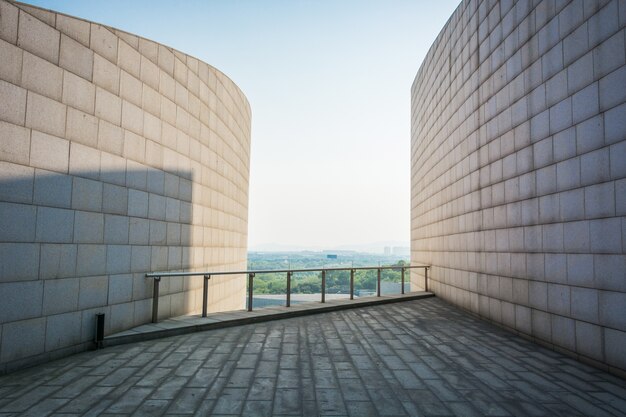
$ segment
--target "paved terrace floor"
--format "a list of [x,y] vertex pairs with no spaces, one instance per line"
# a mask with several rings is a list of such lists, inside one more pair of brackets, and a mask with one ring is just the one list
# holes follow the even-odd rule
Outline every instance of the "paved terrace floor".
[[0,415],[191,415],[237,416],[320,415],[349,416],[490,415],[601,416],[626,414],[626,381],[534,344],[472,317],[436,298],[430,298],[385,305],[366,307],[195,333],[117,346],[80,354],[0,378]]

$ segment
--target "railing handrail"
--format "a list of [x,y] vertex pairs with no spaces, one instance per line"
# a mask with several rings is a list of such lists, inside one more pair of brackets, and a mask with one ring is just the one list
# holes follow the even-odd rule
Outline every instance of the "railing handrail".
[[203,276],[207,275],[211,276],[222,275],[260,274],[265,273],[295,273],[310,272],[333,271],[367,270],[390,269],[399,270],[403,268],[407,269],[420,268],[431,268],[427,265],[397,265],[393,266],[379,266],[357,267],[332,267],[314,268],[292,269],[245,270],[239,271],[224,271],[184,272],[153,272],[144,274],[148,278],[178,277],[193,276]]
[[154,272],[144,274],[148,278],[153,278],[153,290],[152,323],[158,322],[159,286],[162,277],[179,277],[204,276],[202,317],[206,317],[208,309],[208,281],[212,276],[223,275],[248,275],[248,311],[252,311],[253,293],[253,280],[256,274],[273,273],[287,273],[287,295],[286,306],[290,307],[291,285],[291,278],[294,273],[313,272],[321,272],[321,302],[325,303],[325,295],[326,273],[330,271],[350,271],[350,299],[354,298],[354,275],[357,270],[377,270],[377,296],[381,297],[381,270],[401,270],[401,293],[404,294],[405,270],[417,268],[424,268],[424,290],[428,292],[428,273],[429,265],[403,265],[373,266],[365,267],[334,267],[291,269],[261,270],[227,271],[177,272]]

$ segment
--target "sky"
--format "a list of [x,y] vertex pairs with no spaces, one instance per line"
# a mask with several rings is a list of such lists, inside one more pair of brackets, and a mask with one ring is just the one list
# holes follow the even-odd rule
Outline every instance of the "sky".
[[203,60],[225,73],[242,89],[252,107],[252,139],[248,245],[251,250],[272,248],[313,249],[357,248],[374,244],[408,246],[410,237],[410,87],[428,49],[457,6],[459,0],[177,0],[26,0],[25,2],[105,24],[157,41]]

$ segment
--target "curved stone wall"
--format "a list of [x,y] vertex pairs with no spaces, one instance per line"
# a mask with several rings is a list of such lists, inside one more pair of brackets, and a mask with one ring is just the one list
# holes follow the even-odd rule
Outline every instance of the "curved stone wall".
[[[434,43],[416,77],[412,89],[412,262],[432,264],[430,288],[440,297],[535,340],[616,372],[626,371],[626,73],[625,48],[626,2],[579,0],[510,1],[474,0],[462,2]],[[414,283],[421,286],[423,277],[413,274]]]
[[[105,26],[34,7],[0,0],[0,372],[86,348],[93,341],[95,313],[106,313],[106,334],[151,321],[152,280],[143,277],[147,271],[210,269],[246,269],[248,192],[250,148],[250,108],[244,95],[230,79],[212,67],[169,47]],[[159,317],[167,317],[200,311],[203,279],[162,279]],[[208,300],[211,311],[244,308],[245,278],[212,278]]]

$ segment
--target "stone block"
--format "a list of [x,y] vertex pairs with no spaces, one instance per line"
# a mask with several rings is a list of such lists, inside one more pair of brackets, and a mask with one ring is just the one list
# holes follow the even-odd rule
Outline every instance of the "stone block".
[[39,207],[37,211],[36,242],[57,243],[71,243],[73,238],[74,211],[65,209],[45,207]]
[[33,198],[34,169],[20,165],[7,162],[0,161],[0,201],[19,203],[31,203]]
[[599,291],[598,295],[599,297],[599,317],[600,325],[624,331],[626,330],[626,294],[622,292]]
[[615,206],[614,183],[609,181],[608,183],[596,184],[591,186],[585,187],[585,212],[587,219],[615,216]]
[[106,213],[123,215],[127,215],[128,205],[128,189],[124,187],[104,183],[103,188],[102,211]]
[[608,144],[612,144],[626,139],[626,104],[623,104],[606,112],[604,116],[604,122],[605,142]]
[[17,42],[18,22],[19,11],[17,7],[7,2],[2,2],[0,5],[0,38],[7,42],[14,44]]
[[[0,360],[4,363],[40,354],[44,351],[45,341],[45,332],[46,318],[34,318],[36,319],[25,320],[9,323],[3,325],[2,338],[2,350],[0,356]],[[4,1],[0,5],[5,5]]]
[[89,47],[90,33],[90,23],[80,19],[60,14],[56,14],[56,27],[59,31],[84,45],[84,46]]
[[127,273],[131,271],[131,247],[127,245],[109,245],[107,248],[107,274],[114,274]]
[[149,204],[148,217],[151,219],[162,220],[166,220],[166,198],[162,196],[156,194],[150,193],[149,198]]
[[572,352],[574,352],[576,348],[575,320],[557,315],[552,315],[551,320],[552,342],[557,345],[565,348]]
[[544,195],[552,193],[557,191],[557,184],[556,165],[551,165],[544,168],[539,169],[536,171],[537,193],[539,196]]
[[581,185],[587,185],[601,183],[610,180],[609,152],[609,148],[604,148],[585,154],[581,156]]
[[599,10],[599,12],[588,18],[589,34],[589,41],[590,47],[594,47],[614,33],[618,30],[618,15],[617,4],[617,1],[607,2],[606,6]]
[[548,293],[547,289],[549,285],[543,282],[533,281],[529,281],[529,306],[535,308],[543,310],[547,310],[548,304]]
[[626,332],[613,329],[604,329],[604,337],[605,359],[608,364],[621,369],[626,369]]
[[29,5],[23,4],[20,5],[21,13],[25,12],[33,16],[48,25],[48,26],[55,27],[56,13],[50,10],[47,10],[35,7]]
[[169,75],[173,76],[174,72],[174,55],[171,50],[167,47],[163,45],[158,45],[158,63],[159,67],[163,69]]
[[96,90],[95,115],[99,118],[103,119],[117,126],[121,126],[122,103],[121,99],[117,96],[101,88],[97,87]]
[[45,280],[44,284],[43,301],[43,315],[50,315],[68,312],[76,310],[78,305],[79,285],[80,278],[68,278],[64,279]]
[[96,54],[94,55],[93,72],[93,83],[99,87],[100,87],[115,95],[119,94],[120,78],[120,71],[118,67],[107,59]]
[[626,292],[626,256],[617,254],[615,255],[594,255],[594,271],[596,288],[615,291]]
[[120,80],[120,97],[125,100],[130,102],[140,107],[142,106],[142,101],[143,93],[142,91],[143,85],[141,81],[125,71],[121,71]]
[[22,86],[29,90],[53,99],[57,101],[61,101],[63,86],[63,70],[50,62],[28,52],[24,52],[23,56],[22,77]]
[[548,282],[557,283],[561,283],[563,284],[567,282],[567,259],[565,254],[545,253],[545,280]]
[[72,208],[76,210],[85,210],[98,212],[102,210],[102,182],[81,178],[75,177],[73,179],[72,204]]
[[603,115],[599,115],[584,122],[576,126],[576,135],[577,151],[578,155],[590,152],[604,146],[604,126]]
[[163,171],[155,169],[149,169],[147,175],[147,190],[152,193],[162,195],[164,194],[165,180],[165,174]]
[[562,42],[557,44],[551,49],[541,56],[542,74],[544,80],[549,79],[563,69],[563,53]]
[[605,111],[623,103],[626,102],[626,90],[619,88],[615,88],[615,86],[626,85],[626,66],[623,66],[599,80],[599,105],[601,111]]
[[91,115],[68,106],[67,111],[66,138],[74,142],[77,142],[88,146],[92,148],[97,148],[98,140],[98,119]]
[[607,75],[611,72],[626,64],[626,55],[624,30],[622,30],[603,42],[593,50],[594,77],[598,79]]
[[[59,62],[59,66],[74,74],[81,77],[86,80],[91,81],[92,79],[94,59],[94,54],[92,50],[71,38],[62,34],[61,39]],[[94,85],[90,84],[92,90]]]
[[602,335],[602,328],[596,325],[580,321],[576,321],[576,351],[581,354],[596,360],[603,360],[603,351],[602,346],[603,342]]
[[167,232],[166,223],[161,221],[151,220],[150,223],[150,245],[165,245],[167,242]]
[[550,107],[566,98],[568,94],[567,87],[567,70],[562,70],[557,74],[546,82],[546,105]]
[[570,287],[566,285],[548,284],[548,311],[561,315],[566,316],[570,316]]
[[561,161],[576,156],[576,132],[575,128],[571,128],[560,132],[554,135],[553,140],[553,148],[554,158],[556,162]]
[[590,233],[591,253],[622,253],[621,238],[621,222],[619,218],[609,218],[607,219],[594,220],[590,221]]
[[[154,248],[157,253],[164,248],[166,252],[168,247],[160,248],[157,247],[153,248],[149,246],[131,246],[131,272],[137,272],[144,273],[151,270],[159,270],[157,269],[151,269],[151,255]],[[135,291],[134,287],[132,291]]]
[[17,41],[17,46],[22,48],[54,64],[58,64],[59,60],[60,32],[49,26],[28,13],[19,12],[19,25]]
[[[143,121],[144,129],[144,135],[146,138],[156,142],[161,142],[161,121],[156,117],[144,111],[144,123]],[[156,161],[152,165],[160,166],[157,161]],[[152,162],[146,161],[150,164]]]
[[46,321],[46,336],[45,347],[46,351],[50,351],[75,345],[80,343],[81,329],[81,312],[70,312],[72,313],[61,314],[48,317]]
[[26,90],[25,90],[10,83],[0,80],[0,120],[8,122],[17,125],[24,125],[25,121],[26,107]]
[[540,140],[549,136],[550,132],[550,111],[546,110],[531,119],[531,142],[536,142]]
[[556,164],[557,186],[557,190],[561,191],[570,189],[580,187],[580,179],[581,173],[580,162],[580,158],[572,158]]
[[[616,207],[616,214],[619,216],[626,216],[626,180],[620,180],[615,182]],[[626,240],[623,241],[626,242]]]
[[588,252],[590,247],[589,232],[589,222],[585,221],[576,221],[572,222],[563,223],[564,243],[564,251],[570,253],[584,253]]
[[45,97],[32,92],[28,92],[27,99],[25,126],[46,133],[60,137],[65,136],[66,109],[65,105]]
[[43,282],[35,280],[36,281],[16,282],[0,283],[0,323],[5,323],[37,317],[41,315],[42,308],[43,286]]
[[531,313],[532,325],[532,335],[538,338],[549,342],[552,340],[551,329],[551,315],[542,311],[537,310],[533,309]]
[[41,244],[41,262],[39,276],[40,280],[71,277],[75,275],[76,271],[77,249],[76,245],[60,244]]
[[30,281],[37,280],[39,269],[40,249],[40,245],[33,243],[0,243],[0,282]]
[[74,242],[79,243],[103,243],[104,221],[104,214],[81,211],[75,211],[74,236]]
[[130,220],[129,243],[132,244],[141,244],[145,245],[149,244],[149,229],[150,221],[146,219],[132,217]]
[[136,78],[140,78],[141,56],[137,50],[136,50],[127,43],[123,41],[120,41],[118,47],[118,60],[117,62],[118,66],[132,75]]
[[533,146],[533,150],[534,168],[540,168],[546,166],[553,163],[553,150],[552,137],[550,137],[537,142]]
[[531,309],[527,307],[519,305],[515,305],[515,309],[516,325],[516,329],[521,332],[527,334],[532,334],[532,326]]
[[148,178],[147,180],[148,173],[148,169],[145,165],[138,163],[134,161],[128,160],[126,163],[126,184],[130,187],[140,190],[146,190],[147,186]]
[[108,296],[108,304],[116,304],[128,302],[132,301],[133,289],[133,278],[131,274],[123,274],[121,275],[111,275],[109,279]]
[[[550,223],[559,221],[560,216],[559,209],[559,194],[550,194],[539,198],[539,219],[540,223]],[[544,236],[551,233],[556,230],[545,230],[549,226],[553,225],[545,225],[544,228]],[[544,247],[546,243],[544,238]]]
[[76,274],[79,276],[88,276],[101,275],[105,274],[106,266],[106,246],[102,245],[83,244],[78,245],[77,254]]
[[[5,57],[0,63],[0,79],[7,81],[18,86],[21,82],[21,78],[23,55],[23,51],[15,46],[0,39],[0,56]],[[0,19],[2,19],[1,15]],[[1,32],[0,37],[1,39]]]
[[[135,133],[137,135],[143,135],[143,112],[141,108],[123,99],[122,108],[122,126],[123,128]],[[143,161],[143,155],[140,159],[134,159],[139,161]]]
[[568,283],[572,285],[591,287],[594,287],[594,264],[593,255],[585,254],[567,254],[568,270]]
[[590,84],[594,81],[593,56],[593,52],[590,52],[577,60],[567,68],[568,74],[568,93],[573,94]]
[[597,324],[599,319],[598,313],[599,309],[598,298],[598,291],[595,289],[576,287],[571,287],[571,317],[580,320]]
[[109,215],[105,215],[104,224],[104,243],[109,244],[128,244],[129,228],[129,218],[125,216]]
[[82,78],[67,71],[64,72],[63,97],[63,103],[67,104],[77,109],[90,114],[94,114],[95,104],[95,86],[91,83]]
[[592,84],[576,93],[572,98],[572,110],[573,118],[572,120],[574,124],[580,122],[596,115],[599,113],[599,102],[598,81]]
[[111,307],[110,324],[112,332],[121,331],[131,328],[133,326],[134,308],[134,303],[122,303],[120,304],[116,304]]
[[19,204],[0,202],[0,241],[7,242],[33,242],[35,239],[36,211],[36,206]]
[[100,179],[100,151],[96,149],[74,142],[70,146],[69,171],[70,174],[78,177],[90,178],[96,180]]
[[560,200],[560,212],[562,221],[580,220],[585,218],[584,207],[584,189],[574,189],[574,190],[563,192],[559,194]]
[[98,148],[106,152],[117,155],[122,155],[124,146],[124,131],[120,127],[103,120],[99,120],[98,141]]
[[107,305],[108,287],[109,280],[107,276],[92,276],[90,277],[84,277],[80,278],[80,285],[78,302],[78,306],[80,310],[91,308],[104,306]]
[[168,245],[181,245],[181,225],[177,223],[167,223],[167,235],[166,239]]
[[98,54],[105,58],[113,63],[117,63],[118,45],[118,40],[114,33],[107,28],[92,22],[91,27],[90,48]]
[[148,193],[132,189],[129,189],[128,200],[128,216],[140,217],[144,218],[148,217],[148,210],[149,204]]
[[556,133],[572,126],[572,98],[568,98],[563,100],[550,108],[550,134]]

